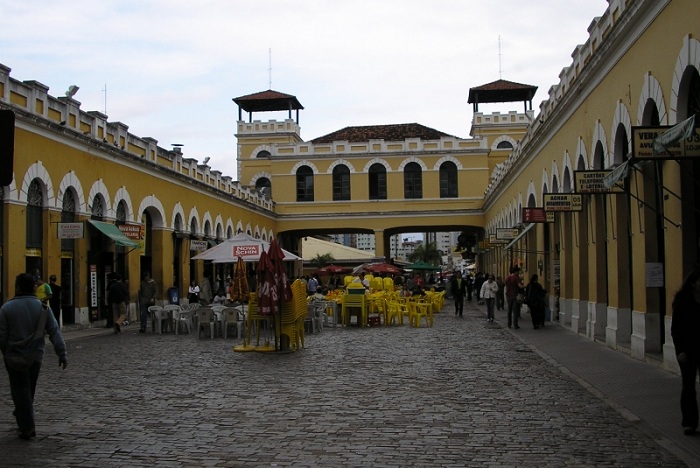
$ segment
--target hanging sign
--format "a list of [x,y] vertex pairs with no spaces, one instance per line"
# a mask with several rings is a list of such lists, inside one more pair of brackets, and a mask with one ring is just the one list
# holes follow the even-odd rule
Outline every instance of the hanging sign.
[[524,223],[554,223],[554,212],[550,211],[545,211],[543,207],[528,208],[523,207],[523,214],[522,218]]
[[197,240],[191,240],[190,243],[190,250],[192,251],[203,252],[207,250],[208,248],[208,243],[207,241]]
[[566,212],[577,211],[582,211],[582,194],[543,194],[543,203],[545,211],[562,211]]
[[499,240],[511,240],[517,237],[519,233],[518,229],[512,228],[497,228],[496,233],[496,238]]
[[589,171],[574,171],[575,183],[575,191],[578,193],[625,193],[623,180],[618,180],[607,188],[603,180],[613,171],[609,170],[591,170]]
[[[686,132],[684,127],[660,126],[653,127],[632,127],[632,142],[633,158],[638,159],[649,159],[664,160],[673,159],[696,158],[700,157],[700,128],[691,128]],[[658,138],[656,151],[653,145]],[[665,135],[668,131],[669,135]]]

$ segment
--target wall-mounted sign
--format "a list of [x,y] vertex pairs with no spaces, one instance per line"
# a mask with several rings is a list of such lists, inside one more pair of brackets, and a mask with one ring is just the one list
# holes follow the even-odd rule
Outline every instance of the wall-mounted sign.
[[575,211],[582,211],[582,194],[543,194],[543,203],[545,211],[562,211],[566,212]]
[[499,244],[505,244],[509,243],[509,239],[498,239],[496,234],[490,234],[489,237],[489,243],[494,245]]
[[590,171],[574,171],[575,185],[575,191],[578,193],[625,193],[624,185],[624,181],[620,180],[616,181],[612,186],[606,187],[603,182],[606,176],[607,176],[613,171],[607,170],[592,170]]
[[518,229],[514,228],[497,228],[496,233],[496,238],[499,240],[511,240],[517,237],[519,233]]
[[545,211],[545,209],[541,207],[536,207],[534,208],[523,208],[523,214],[522,218],[524,223],[554,223],[554,212]]
[[190,240],[190,249],[191,251],[202,252],[206,251],[208,248],[208,242],[205,240]]
[[58,223],[57,226],[58,239],[79,239],[83,238],[84,232],[84,222],[72,222],[70,223]]
[[[700,128],[691,129],[688,133],[687,137],[676,141],[676,138],[670,139],[667,143],[663,144],[662,151],[654,152],[654,140],[660,137],[673,128],[675,133],[684,130],[677,126],[673,127],[669,126],[657,126],[655,127],[632,127],[632,142],[633,158],[638,159],[653,159],[662,160],[671,159],[694,158],[700,157]],[[687,136],[679,133],[678,137]]]

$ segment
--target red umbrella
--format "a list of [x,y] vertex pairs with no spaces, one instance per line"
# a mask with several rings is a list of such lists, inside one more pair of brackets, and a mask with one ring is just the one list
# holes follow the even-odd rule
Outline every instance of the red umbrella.
[[372,273],[401,274],[402,273],[401,269],[393,265],[385,263],[365,263],[356,268],[353,271],[354,274],[358,274],[359,272]]
[[270,262],[267,252],[263,251],[258,262],[257,273],[257,293],[259,313],[264,316],[272,315],[276,311],[277,303],[277,288],[275,282],[273,266]]
[[290,284],[285,271],[284,263],[285,254],[279,245],[276,239],[273,239],[270,244],[268,255],[274,271],[275,284],[276,284],[280,293],[280,298],[282,302],[286,302],[292,300],[292,292]]
[[245,263],[242,257],[238,257],[238,260],[234,269],[230,294],[231,301],[235,301],[246,302],[249,297],[249,289],[247,280]]
[[314,271],[317,273],[322,274],[333,274],[346,272],[350,272],[352,269],[347,267],[343,267],[331,264],[320,268]]

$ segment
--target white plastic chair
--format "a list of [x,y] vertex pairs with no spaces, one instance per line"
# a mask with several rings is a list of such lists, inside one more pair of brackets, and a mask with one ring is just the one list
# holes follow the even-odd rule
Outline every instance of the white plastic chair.
[[177,335],[177,331],[178,319],[179,315],[182,310],[180,306],[174,304],[164,305],[163,309],[168,315],[170,319],[173,329]]
[[241,338],[243,335],[245,324],[241,308],[237,307],[228,307],[223,310],[224,321],[223,326],[223,330],[224,338],[227,338],[228,332],[228,328],[232,326],[236,326],[237,330],[236,338]]
[[210,333],[210,337],[213,339],[215,336],[215,328],[216,326],[214,313],[211,308],[207,307],[201,307],[203,308],[196,309],[196,313],[198,322],[198,338],[201,338],[201,333],[202,329],[209,328]]
[[192,330],[192,322],[193,310],[181,310],[177,316],[174,320],[175,326],[175,332],[177,335],[181,326],[186,330],[189,335]]
[[166,329],[170,319],[168,313],[164,311],[162,307],[158,306],[149,306],[148,310],[151,317],[152,323],[152,330],[159,334],[162,334],[163,326],[164,321]]

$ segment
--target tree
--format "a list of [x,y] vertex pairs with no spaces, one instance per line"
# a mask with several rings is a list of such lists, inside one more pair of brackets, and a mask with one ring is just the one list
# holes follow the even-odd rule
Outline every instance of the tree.
[[442,253],[437,249],[437,245],[435,242],[431,242],[427,244],[421,244],[408,256],[408,260],[411,262],[423,261],[432,265],[440,265],[442,258]]
[[318,254],[311,260],[311,264],[317,268],[321,268],[331,263],[335,260],[332,254],[327,253],[325,254]]

